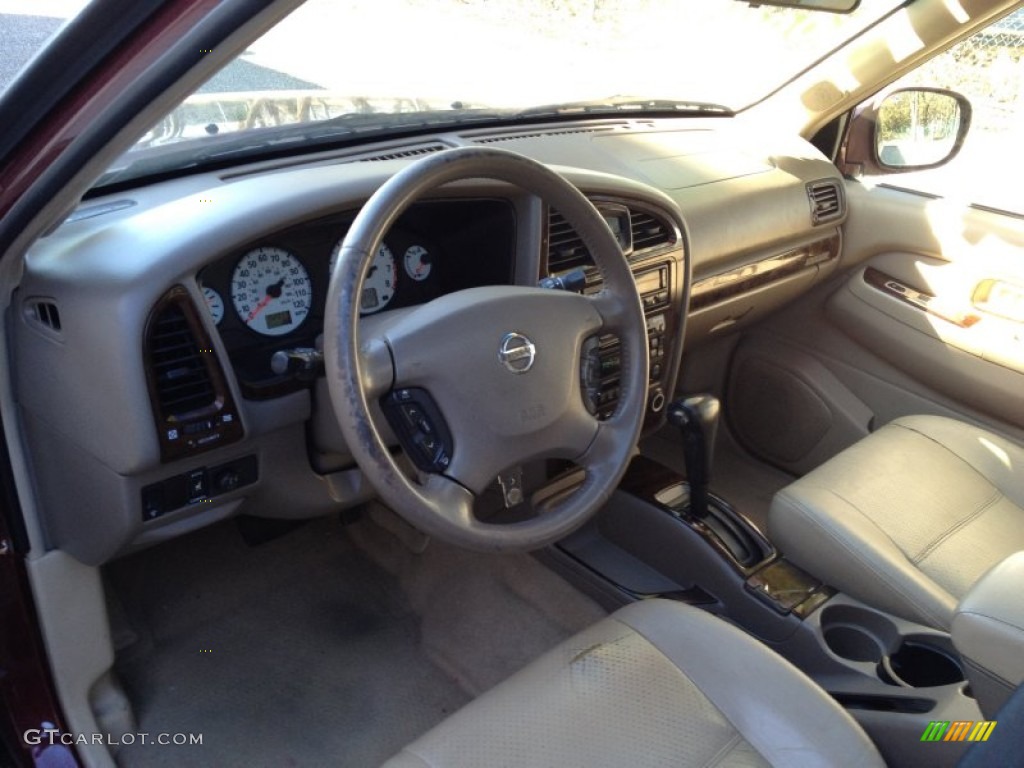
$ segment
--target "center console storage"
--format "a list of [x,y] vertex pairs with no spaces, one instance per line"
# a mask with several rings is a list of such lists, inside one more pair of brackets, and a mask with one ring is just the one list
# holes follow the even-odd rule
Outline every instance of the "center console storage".
[[833,654],[844,660],[865,665],[862,670],[870,676],[872,666],[876,675],[884,684],[905,688],[933,687],[960,683],[965,680],[964,671],[948,636],[939,634],[901,633],[894,619],[867,607],[834,603],[824,607],[818,620],[824,645]]
[[763,639],[778,643],[792,635],[803,616],[833,594],[825,585],[780,558],[762,533],[739,512],[711,493],[709,501],[715,512],[700,518],[692,514],[688,505],[689,485],[678,473],[643,456],[635,458],[610,503],[581,530],[561,541],[553,552],[554,564],[611,609],[642,597],[661,596],[696,604],[730,619]]
[[[687,602],[732,621],[801,668],[854,716],[875,742],[886,762],[896,765],[954,766],[971,742],[946,742],[940,751],[922,738],[932,722],[978,722],[985,719],[971,690],[977,676],[963,661],[948,634],[875,609],[836,591],[786,560],[743,514],[709,492],[704,514],[695,513],[689,480],[643,456],[635,458],[610,503],[578,532],[560,542],[550,555],[553,564],[611,608],[644,597],[658,596]],[[1014,658],[1024,658],[1024,614],[1020,616],[1021,653]],[[713,427],[704,423],[700,429],[713,440]],[[687,458],[688,474],[701,463]],[[668,405],[670,420],[678,404]],[[690,421],[701,421],[694,410]]]
[[1020,597],[1020,586],[1024,580],[1024,551],[1010,556],[989,570],[970,590],[957,607],[952,624],[952,639],[964,659],[968,675],[983,711],[991,718],[1009,696],[1024,680],[1024,604]]
[[808,616],[792,636],[773,647],[813,678],[858,720],[876,743],[887,762],[896,765],[954,765],[970,742],[947,742],[939,752],[921,738],[931,722],[976,722],[984,719],[966,679],[965,666],[948,634],[880,611],[840,593]]

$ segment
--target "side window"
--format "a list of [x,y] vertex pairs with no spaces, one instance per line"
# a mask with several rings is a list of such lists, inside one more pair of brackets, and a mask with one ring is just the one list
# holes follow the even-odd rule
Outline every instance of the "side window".
[[[865,179],[1024,215],[1024,194],[1021,190],[1021,179],[1024,175],[1024,152],[1020,149],[1024,136],[1024,8],[1002,19],[926,63],[897,82],[886,92],[917,87],[949,89],[966,97],[974,116],[959,154],[949,163],[933,169],[899,173],[873,172]],[[922,100],[909,104],[894,100],[886,103],[893,106],[879,113],[881,122],[913,122]],[[888,153],[898,153],[897,148],[883,140],[877,154],[883,162],[889,162]]]

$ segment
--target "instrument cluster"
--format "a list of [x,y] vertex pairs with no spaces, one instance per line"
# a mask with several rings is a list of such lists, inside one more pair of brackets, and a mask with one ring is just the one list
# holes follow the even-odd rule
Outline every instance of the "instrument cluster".
[[[328,283],[349,227],[355,216],[354,211],[310,221],[253,242],[207,266],[197,276],[206,307],[221,336],[247,397],[272,397],[290,389],[271,368],[270,360],[276,351],[314,346],[322,328]],[[499,200],[449,200],[418,203],[405,212],[386,235],[365,276],[360,307],[364,316],[397,308],[421,304],[455,290],[482,285],[508,284],[513,278],[514,217],[511,203]]]

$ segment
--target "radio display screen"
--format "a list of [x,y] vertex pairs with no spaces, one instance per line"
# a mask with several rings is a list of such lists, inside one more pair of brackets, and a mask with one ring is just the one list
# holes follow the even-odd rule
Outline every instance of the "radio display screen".
[[664,287],[664,269],[659,269],[640,273],[635,275],[635,279],[638,291],[642,295],[659,291]]

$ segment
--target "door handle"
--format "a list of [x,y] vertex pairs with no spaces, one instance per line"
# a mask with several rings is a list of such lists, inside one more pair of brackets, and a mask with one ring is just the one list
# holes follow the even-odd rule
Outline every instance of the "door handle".
[[1024,323],[1024,286],[1004,280],[992,279],[985,279],[977,285],[972,296],[972,303],[980,310],[1019,323]]

